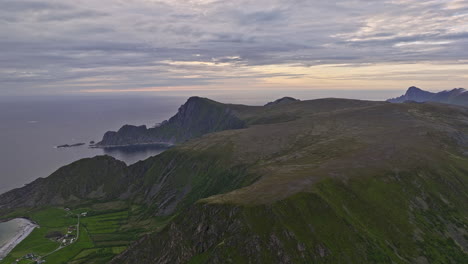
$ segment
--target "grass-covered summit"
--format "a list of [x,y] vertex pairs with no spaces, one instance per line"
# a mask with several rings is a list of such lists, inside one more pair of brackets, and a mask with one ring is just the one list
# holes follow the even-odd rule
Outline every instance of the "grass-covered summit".
[[[72,169],[93,165],[89,160],[79,161],[62,170],[62,174],[41,181],[59,182],[55,177],[75,179],[72,187],[65,187],[62,203],[74,203],[73,207],[119,201],[140,209],[132,211],[134,216],[127,226],[146,226],[146,234],[113,259],[111,263],[465,263],[468,257],[468,108],[431,103],[392,103],[341,99],[304,100],[262,106],[225,105],[212,101],[219,109],[225,109],[243,124],[242,128],[204,133],[157,156],[127,167],[100,157],[95,169]],[[36,189],[26,187],[0,196],[0,205],[16,194],[38,197]],[[99,171],[117,188],[107,188],[94,173]],[[96,178],[96,184],[90,188],[91,178]],[[32,206],[24,201],[22,207]],[[88,186],[81,192],[79,186]],[[16,209],[9,205],[8,212]]]

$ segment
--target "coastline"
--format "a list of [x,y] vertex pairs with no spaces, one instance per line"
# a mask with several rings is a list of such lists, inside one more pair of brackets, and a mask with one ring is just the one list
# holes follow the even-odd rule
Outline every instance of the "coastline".
[[21,221],[22,221],[20,228],[21,228],[21,231],[17,232],[14,237],[13,237],[7,242],[3,245],[0,245],[0,260],[1,260],[7,256],[18,244],[31,234],[32,231],[39,226],[36,224],[27,219],[23,218],[15,218],[17,219]]
[[169,148],[175,146],[175,144],[167,142],[149,142],[147,143],[138,143],[132,144],[112,145],[101,145],[99,144],[89,145],[89,148],[107,149],[114,148],[123,148],[130,147],[147,146],[151,146],[151,145]]

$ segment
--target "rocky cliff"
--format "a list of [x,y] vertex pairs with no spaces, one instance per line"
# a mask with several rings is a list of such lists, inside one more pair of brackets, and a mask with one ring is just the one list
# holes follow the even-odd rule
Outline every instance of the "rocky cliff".
[[145,126],[136,126],[126,125],[116,132],[111,131],[106,133],[101,141],[95,146],[102,147],[138,144],[158,143],[169,144],[174,144],[183,142],[189,139],[198,137],[208,133],[231,129],[245,128],[245,123],[237,117],[232,108],[228,105],[213,101],[205,98],[195,97],[191,97],[185,104],[180,107],[176,115],[166,121],[162,122],[160,126],[149,128]]

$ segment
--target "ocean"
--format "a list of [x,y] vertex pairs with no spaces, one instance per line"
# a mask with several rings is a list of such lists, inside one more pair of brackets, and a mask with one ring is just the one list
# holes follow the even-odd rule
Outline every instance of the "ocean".
[[[164,149],[152,146],[111,149],[107,150],[87,147],[90,141],[100,141],[104,133],[109,130],[117,130],[125,124],[153,126],[158,123],[173,116],[177,111],[178,107],[186,101],[187,97],[115,97],[111,98],[89,97],[45,97],[40,98],[0,98],[0,193],[22,186],[40,177],[46,177],[62,166],[83,158],[99,155],[109,155],[130,164],[161,153]],[[55,148],[59,144],[87,143],[83,146],[68,148]]]

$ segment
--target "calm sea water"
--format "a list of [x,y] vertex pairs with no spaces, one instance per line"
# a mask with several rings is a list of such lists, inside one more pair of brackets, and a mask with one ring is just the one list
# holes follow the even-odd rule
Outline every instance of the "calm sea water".
[[283,91],[262,91],[234,92],[228,93],[221,91],[182,93],[169,96],[136,96],[132,97],[120,95],[112,97],[52,96],[37,98],[26,98],[0,97],[0,193],[19,187],[40,177],[46,177],[60,167],[82,158],[106,154],[124,161],[128,164],[159,154],[163,149],[152,147],[130,148],[105,150],[101,149],[91,149],[85,146],[61,149],[53,147],[64,144],[98,142],[106,131],[118,129],[125,124],[152,126],[173,116],[188,97],[196,95],[208,97],[226,103],[237,103],[253,105],[261,105],[284,96],[291,96],[301,99],[309,99],[329,97],[381,100],[399,95],[401,91],[351,91],[347,90],[339,91],[315,90],[307,91],[303,90],[297,91],[285,90]]
[[[62,166],[82,158],[107,154],[124,161],[128,164],[159,154],[163,149],[151,146],[139,148],[124,148],[104,150],[88,148],[87,144],[91,141],[99,142],[106,131],[119,129],[122,125],[127,124],[139,125],[144,124],[151,126],[171,117],[185,101],[187,97],[134,97],[98,98],[82,97],[78,98],[55,97],[51,98],[28,98],[0,99],[0,193],[22,186],[39,177],[46,177]],[[63,144],[82,143],[88,143],[84,146],[58,149],[53,147]]]

